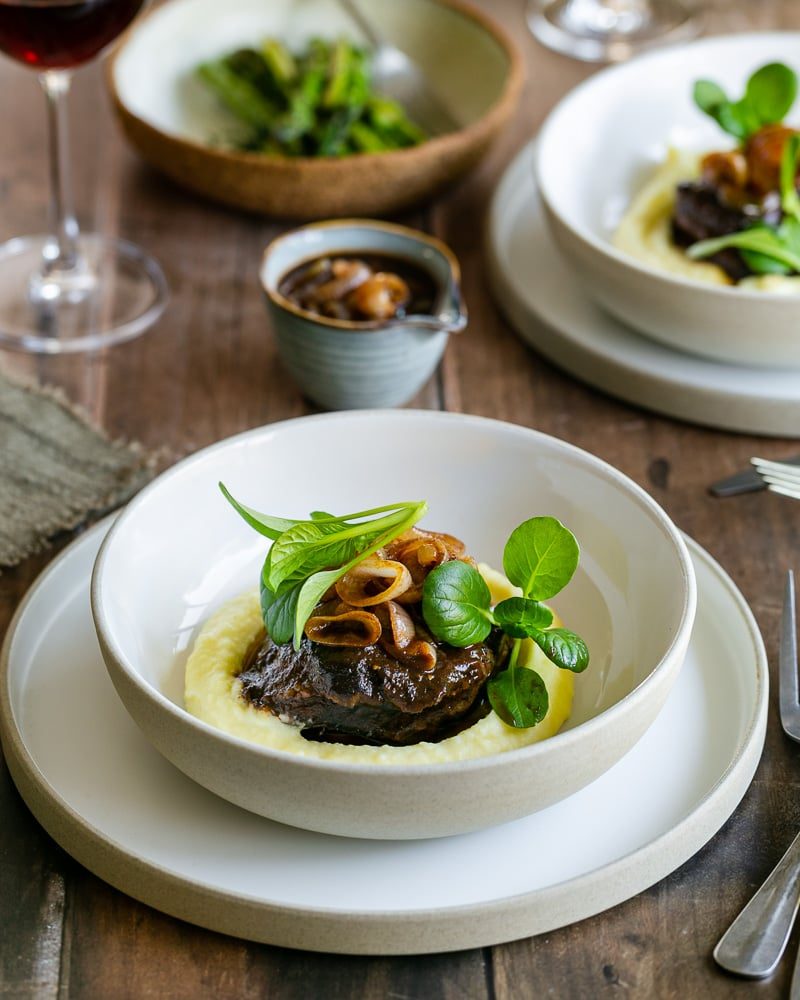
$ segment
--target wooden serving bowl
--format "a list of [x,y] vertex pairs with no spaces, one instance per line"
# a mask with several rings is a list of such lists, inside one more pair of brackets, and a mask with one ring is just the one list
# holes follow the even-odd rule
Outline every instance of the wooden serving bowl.
[[522,60],[508,36],[482,13],[456,0],[371,0],[364,10],[386,37],[410,55],[423,69],[437,93],[463,127],[410,149],[337,158],[292,158],[214,148],[213,137],[230,134],[230,117],[193,74],[200,62],[275,35],[297,49],[311,36],[359,38],[357,29],[332,0],[229,0],[174,0],[145,16],[131,28],[109,63],[107,78],[115,109],[128,139],[149,163],[190,190],[228,205],[271,216],[300,219],[348,215],[383,215],[397,212],[438,193],[476,164],[514,112],[523,79]]

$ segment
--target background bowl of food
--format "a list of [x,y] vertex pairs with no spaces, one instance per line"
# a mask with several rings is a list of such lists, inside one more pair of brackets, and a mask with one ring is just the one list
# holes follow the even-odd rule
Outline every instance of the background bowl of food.
[[[92,586],[93,614],[103,655],[116,689],[133,718],[159,751],[194,780],[241,807],[290,825],[345,836],[410,839],[455,834],[515,819],[558,801],[604,773],[636,743],[659,712],[684,660],[695,611],[695,578],[684,541],[658,505],[620,472],[568,444],[526,429],[477,417],[418,411],[360,411],[303,418],[250,431],[206,449],[166,472],[133,501],[113,526],[96,562]],[[462,675],[441,646],[443,676],[428,649],[415,650],[403,684],[357,659],[358,691],[333,696],[322,681],[305,697],[318,668],[308,658],[316,644],[292,645],[299,608],[310,612],[318,644],[325,629],[343,627],[335,613],[309,608],[305,586],[328,586],[315,575],[282,589],[271,576],[288,568],[297,532],[325,541],[332,518],[347,511],[368,512],[406,530],[423,512],[420,528],[445,534],[411,538],[424,548],[460,554],[437,568],[475,574],[455,539],[462,539],[470,555],[515,578],[510,551],[514,529],[535,515],[562,540],[567,528],[580,542],[580,563],[551,586],[575,553],[572,543],[541,548],[557,558],[546,573],[534,573],[540,595],[560,592],[551,605],[567,629],[580,634],[590,653],[589,667],[578,675],[542,656],[539,641],[521,640],[519,667],[527,676],[533,664],[548,692],[546,714],[513,726],[514,712],[533,710],[522,692],[516,710],[509,690],[480,689],[466,716],[443,718],[442,707],[463,703]],[[244,675],[264,651],[261,610],[291,671],[279,697],[295,698],[294,707],[272,711],[243,703]],[[372,708],[389,704],[391,733],[417,726],[425,702],[425,724],[458,723],[457,731],[426,731],[422,740],[374,736]],[[452,643],[471,664],[486,663],[486,641],[463,635]],[[383,626],[395,646],[413,608],[403,603]],[[359,606],[345,614],[347,628],[369,628],[370,609],[339,593],[337,599]],[[302,727],[286,714],[327,709],[336,700],[337,724],[306,714]],[[340,742],[336,734],[352,731],[369,717],[368,737]],[[508,586],[486,570],[493,599],[509,596]],[[220,479],[246,508],[232,509],[217,487]],[[316,511],[286,542],[287,517],[307,518]],[[335,558],[325,550],[317,569],[325,575]],[[574,648],[565,632],[547,634],[567,643],[556,658]],[[387,542],[380,558],[393,559]]]
[[480,159],[514,111],[522,82],[522,61],[506,35],[485,15],[456,0],[370,0],[363,12],[388,40],[408,54],[430,83],[431,91],[453,120],[455,129],[429,138],[369,84],[369,56],[357,25],[334,0],[233,0],[221,6],[216,0],[174,0],[144,17],[132,28],[109,64],[108,80],[114,106],[127,138],[148,162],[182,185],[219,202],[267,215],[305,219],[346,215],[380,215],[396,212],[430,196],[457,179]]
[[[800,366],[797,314],[800,290],[800,241],[781,261],[745,248],[766,248],[783,240],[779,228],[787,220],[800,231],[800,214],[781,205],[781,157],[789,134],[778,123],[797,121],[800,107],[791,108],[795,87],[792,71],[800,71],[800,33],[766,33],[715,38],[664,50],[598,74],[572,92],[554,109],[543,127],[536,157],[537,180],[549,225],[561,251],[581,277],[589,295],[612,314],[639,331],[680,350],[725,361],[762,366]],[[724,247],[705,241],[725,235]]]
[[309,398],[329,409],[392,406],[407,403],[430,377],[443,354],[450,333],[462,331],[466,324],[466,311],[461,298],[459,265],[454,255],[442,242],[424,233],[392,224],[366,220],[345,220],[307,225],[277,238],[265,250],[260,276],[278,346],[284,364]]

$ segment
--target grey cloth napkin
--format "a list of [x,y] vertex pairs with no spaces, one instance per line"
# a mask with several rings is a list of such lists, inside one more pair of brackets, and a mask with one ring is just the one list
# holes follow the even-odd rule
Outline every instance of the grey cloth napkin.
[[52,537],[62,531],[73,529],[92,516],[108,511],[121,504],[143,486],[154,474],[154,460],[138,446],[110,440],[95,428],[59,394],[13,381],[0,372],[0,566],[11,566],[46,547]]

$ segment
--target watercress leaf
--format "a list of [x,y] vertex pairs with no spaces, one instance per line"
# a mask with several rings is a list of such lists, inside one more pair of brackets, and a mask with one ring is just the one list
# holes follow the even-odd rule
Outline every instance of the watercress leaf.
[[725,91],[716,83],[712,81],[704,79],[700,79],[694,83],[693,92],[693,98],[696,105],[707,114],[712,115],[715,109],[724,104],[729,103]]
[[261,604],[262,616],[266,630],[271,639],[277,644],[289,642],[292,638],[294,631],[295,613],[300,590],[300,583],[285,588],[276,595],[264,585],[262,580],[261,593]]
[[553,614],[546,606],[537,601],[524,598],[514,597],[502,601],[496,605],[493,612],[495,621],[507,635],[517,638],[524,638],[530,635],[531,630],[539,630],[548,628],[551,624],[553,619]]
[[221,481],[219,487],[224,496],[248,524],[261,534],[273,540],[277,539],[282,533],[298,523],[294,520],[275,517],[261,513],[238,502],[230,493]]
[[337,518],[329,513],[324,511],[312,511],[309,516],[311,520],[317,521],[322,520],[344,520],[340,518]]
[[584,640],[574,633],[564,628],[556,628],[531,633],[530,637],[542,650],[550,661],[560,668],[579,673],[585,670],[589,663],[589,652]]
[[488,586],[478,571],[464,562],[453,560],[441,564],[426,577],[423,587],[422,602],[422,613],[428,627],[436,638],[457,647],[465,647],[484,640],[488,635],[492,625],[490,608],[491,596]]
[[551,598],[566,586],[576,570],[579,559],[579,546],[574,536],[560,521],[552,517],[534,517],[522,523],[511,534],[504,549],[503,565],[506,576],[512,584],[521,588],[524,596],[538,601]]
[[797,96],[797,77],[793,70],[781,63],[771,63],[761,67],[753,73],[746,85],[744,100],[758,119],[758,126],[781,122],[789,111]]
[[748,108],[740,103],[725,102],[716,107],[710,114],[722,129],[742,141],[746,140],[748,136],[759,128],[757,123],[749,112]]
[[544,719],[549,707],[549,698],[546,686],[540,675],[534,670],[522,667],[507,668],[487,682],[487,694],[492,708],[504,723],[515,728],[532,728]]

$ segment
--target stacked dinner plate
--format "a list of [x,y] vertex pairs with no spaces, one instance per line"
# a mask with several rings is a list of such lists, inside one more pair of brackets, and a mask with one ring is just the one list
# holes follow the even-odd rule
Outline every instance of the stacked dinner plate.
[[498,302],[522,337],[550,360],[587,382],[625,400],[681,419],[731,430],[788,437],[800,435],[800,297],[742,286],[709,284],[647,264],[613,246],[613,236],[633,197],[673,149],[696,154],[734,144],[692,101],[692,86],[699,77],[718,81],[727,93],[740,94],[753,71],[770,62],[796,66],[800,33],[761,33],[711,39],[660,51],[598,74],[572,92],[551,113],[538,139],[527,146],[509,167],[495,194],[489,226],[489,252],[493,285]]

